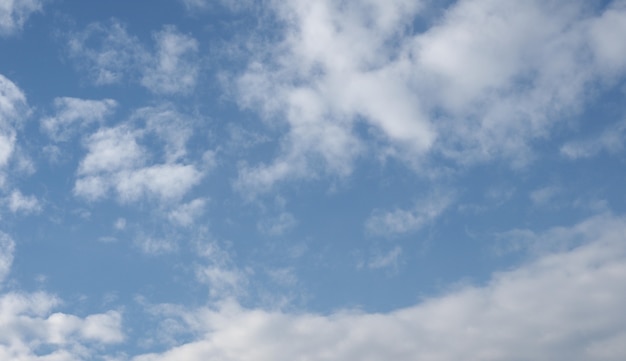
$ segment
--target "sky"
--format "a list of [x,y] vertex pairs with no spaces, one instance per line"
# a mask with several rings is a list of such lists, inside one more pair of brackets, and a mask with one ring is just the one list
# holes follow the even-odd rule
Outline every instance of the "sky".
[[626,243],[626,1],[542,0],[505,1],[491,0],[152,0],[148,1],[0,0],[0,361],[171,361],[488,360],[622,360],[626,352]]

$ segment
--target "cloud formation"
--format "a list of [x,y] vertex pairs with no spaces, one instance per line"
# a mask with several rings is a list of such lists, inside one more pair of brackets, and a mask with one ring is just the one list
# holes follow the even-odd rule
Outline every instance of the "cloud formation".
[[182,319],[198,336],[198,340],[175,347],[165,352],[136,356],[133,361],[152,361],[224,359],[235,360],[292,360],[304,357],[308,360],[413,360],[417,359],[454,360],[501,360],[522,359],[545,360],[620,360],[626,350],[626,334],[623,328],[626,318],[621,310],[626,296],[626,247],[623,241],[626,230],[626,219],[609,215],[603,215],[583,221],[573,227],[545,232],[546,241],[569,245],[566,250],[546,254],[514,270],[495,274],[487,284],[480,286],[468,286],[426,299],[414,306],[387,313],[366,313],[348,310],[324,316],[310,313],[298,314],[246,309],[228,302],[216,309],[204,308],[189,311]]
[[117,106],[117,102],[111,99],[97,100],[92,100],[68,97],[62,97],[54,99],[54,106],[56,111],[55,115],[41,119],[41,127],[54,141],[66,141],[80,130],[85,130],[86,127],[94,123],[102,125],[107,118],[112,114]]
[[[412,24],[429,6],[420,2],[399,0],[385,2],[367,1],[347,5],[333,0],[312,2],[305,1],[273,2],[272,7],[284,30],[278,43],[259,44],[256,57],[236,80],[240,105],[261,111],[268,122],[284,125],[286,132],[282,139],[280,153],[272,163],[247,165],[241,168],[237,186],[248,191],[265,192],[282,180],[298,178],[311,179],[320,174],[348,175],[356,159],[366,151],[375,151],[379,157],[395,156],[415,166],[419,173],[432,172],[433,159],[445,159],[461,166],[495,160],[505,160],[515,168],[526,166],[534,159],[533,143],[546,138],[594,96],[588,89],[611,87],[611,80],[625,74],[626,51],[622,45],[614,46],[613,36],[620,33],[626,18],[624,1],[616,1],[604,8],[591,6],[582,1],[535,1],[504,3],[488,0],[463,0],[453,4],[423,31],[417,31]],[[367,147],[356,130],[360,125],[369,129]]]
[[25,23],[32,14],[42,10],[44,2],[43,0],[0,0],[0,36],[11,36],[21,31]]
[[84,31],[71,34],[68,40],[68,48],[70,57],[75,60],[77,67],[86,71],[93,82],[98,85],[107,85],[125,82],[137,82],[153,93],[162,94],[185,94],[190,92],[195,86],[199,72],[198,43],[193,37],[180,33],[175,26],[164,26],[162,30],[154,33],[155,49],[153,51],[143,45],[137,37],[129,34],[125,25],[116,20],[112,20],[109,24],[95,23],[88,26]]
[[[184,121],[184,117],[169,108],[145,108],[137,112],[135,121],[140,124],[134,125],[131,121],[112,127],[102,128],[84,140],[88,152],[81,162],[77,171],[77,178],[74,189],[75,194],[90,200],[97,200],[107,196],[112,190],[121,203],[131,203],[146,198],[154,198],[166,202],[179,200],[194,186],[198,184],[203,176],[203,170],[181,158],[186,154],[186,144],[190,131]],[[156,161],[149,147],[141,144],[143,138],[154,134],[164,150],[163,162]]]

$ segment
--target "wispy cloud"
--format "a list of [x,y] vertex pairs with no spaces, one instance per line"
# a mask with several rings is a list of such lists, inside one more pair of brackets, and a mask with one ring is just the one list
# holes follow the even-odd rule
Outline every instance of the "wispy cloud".
[[195,86],[199,72],[198,41],[189,35],[182,34],[173,26],[164,26],[163,30],[154,33],[155,49],[151,50],[142,44],[138,38],[129,34],[125,25],[115,19],[108,24],[95,23],[88,26],[84,31],[70,34],[68,42],[69,56],[75,60],[77,67],[86,71],[95,84],[101,85],[114,84],[122,82],[137,82],[152,92],[160,94],[168,94],[189,93]]
[[155,34],[155,38],[157,45],[157,50],[155,55],[156,61],[144,70],[143,76],[140,83],[152,92],[169,94],[176,93],[187,93],[194,88],[198,77],[199,67],[197,55],[198,51],[198,42],[192,37],[178,32],[174,26],[166,26],[163,30]]
[[452,194],[439,194],[428,197],[416,202],[414,207],[410,209],[397,209],[388,211],[380,210],[375,210],[365,224],[366,231],[370,234],[384,236],[392,236],[420,230],[423,227],[436,220],[450,205],[453,199]]
[[21,31],[28,18],[34,13],[42,11],[45,0],[2,0],[0,3],[0,36],[5,36],[5,37],[13,35]]
[[626,134],[626,121],[622,121],[611,126],[600,134],[585,140],[574,141],[568,142],[560,148],[560,153],[566,157],[573,160],[579,159],[590,158],[595,156],[602,152],[615,153],[623,152]]

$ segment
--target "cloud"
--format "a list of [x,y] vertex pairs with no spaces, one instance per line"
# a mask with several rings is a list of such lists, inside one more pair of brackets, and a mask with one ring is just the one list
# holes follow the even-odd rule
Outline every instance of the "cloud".
[[563,190],[556,186],[547,186],[545,187],[539,188],[535,190],[530,193],[530,198],[534,205],[545,205],[552,200]]
[[293,228],[297,225],[297,221],[295,217],[290,213],[286,212],[282,212],[281,214],[274,218],[267,219],[257,222],[257,229],[262,233],[273,236],[278,236],[282,235]]
[[240,10],[247,7],[251,5],[251,0],[220,0],[216,1],[210,0],[180,0],[188,12],[195,15],[199,11],[205,11],[214,7],[218,4],[226,7],[231,10]]
[[192,225],[199,216],[201,216],[204,211],[207,201],[201,198],[198,198],[186,203],[179,206],[175,209],[169,212],[168,216],[169,220],[179,225],[186,227]]
[[189,93],[195,86],[199,71],[198,42],[193,37],[180,33],[173,25],[164,26],[163,30],[154,33],[156,48],[153,52],[136,37],[128,34],[125,25],[116,20],[112,20],[109,24],[95,23],[88,26],[84,31],[70,34],[68,41],[68,50],[70,58],[74,59],[78,68],[85,70],[96,85],[118,84],[124,81],[141,84],[151,92],[159,94],[182,94]]
[[[280,41],[258,44],[246,70],[233,79],[240,106],[258,111],[268,123],[283,128],[280,152],[272,162],[242,165],[236,187],[246,192],[268,192],[276,183],[291,179],[314,179],[320,175],[347,176],[359,156],[375,151],[379,157],[396,156],[424,174],[435,171],[432,159],[444,159],[461,166],[496,160],[508,161],[514,169],[528,165],[534,158],[533,142],[550,137],[553,130],[594,99],[591,88],[602,92],[626,71],[626,51],[614,34],[620,34],[626,10],[623,1],[615,1],[605,8],[595,8],[582,1],[533,1],[505,3],[489,0],[465,0],[454,2],[422,31],[416,31],[412,24],[428,6],[423,2],[398,0],[383,2],[369,1],[347,4],[336,0],[273,2],[271,8],[282,26]],[[365,127],[367,132],[356,131]]]
[[246,287],[248,280],[247,272],[238,268],[235,264],[230,253],[217,242],[212,240],[207,240],[197,245],[199,255],[203,258],[203,263],[196,265],[196,277],[199,282],[208,285],[210,297],[214,300],[218,300],[235,299],[246,294]]
[[0,287],[5,279],[9,273],[13,262],[14,257],[15,243],[12,238],[8,235],[0,231]]
[[437,219],[451,204],[453,197],[449,194],[436,194],[417,202],[412,209],[396,209],[392,211],[374,210],[365,224],[366,231],[371,235],[390,236],[397,235],[420,230],[421,228]]
[[33,13],[42,11],[44,1],[40,0],[0,0],[0,36],[5,36],[5,37],[13,35],[22,30],[25,23]]
[[[69,57],[76,61],[79,68],[85,70],[93,82],[98,85],[104,85],[120,83],[124,80],[128,81],[138,77],[134,74],[145,65],[149,54],[138,39],[128,34],[125,26],[116,20],[112,20],[108,25],[97,23],[89,25],[84,31],[75,33],[69,35],[68,44]],[[90,45],[95,42],[96,46]]]
[[24,93],[10,80],[0,73],[0,168],[5,167],[14,151],[17,134],[15,127],[16,123],[18,123],[27,115],[29,111]]
[[54,99],[54,105],[56,109],[56,114],[51,117],[46,117],[41,120],[41,127],[54,141],[66,141],[74,133],[79,129],[84,129],[85,127],[94,123],[102,124],[107,117],[111,115],[117,106],[117,102],[111,99],[97,100],[90,100],[67,97],[63,97]]
[[626,121],[622,121],[609,127],[605,131],[598,135],[585,140],[568,142],[560,148],[560,153],[564,156],[572,160],[590,158],[595,156],[602,152],[607,152],[611,154],[615,154],[624,150],[624,137],[626,134]]
[[199,70],[199,66],[197,57],[198,49],[198,42],[191,36],[182,34],[173,26],[166,26],[163,30],[155,34],[155,38],[157,45],[157,51],[155,55],[156,61],[150,68],[145,69],[141,84],[151,91],[155,93],[173,94],[178,93],[188,93],[195,87]]
[[37,213],[41,211],[41,207],[40,203],[35,196],[25,196],[18,190],[14,190],[11,194],[7,199],[9,208],[13,213],[18,213],[18,212],[26,214]]
[[178,250],[178,244],[176,240],[171,238],[159,238],[151,236],[145,235],[139,235],[134,241],[135,245],[145,254],[154,256],[159,255],[165,254],[172,253]]
[[450,291],[440,296],[428,298],[413,306],[386,313],[366,313],[347,309],[326,315],[245,309],[233,302],[224,302],[219,307],[188,310],[181,318],[197,336],[197,340],[185,343],[163,352],[136,356],[133,361],[205,360],[214,359],[276,361],[303,358],[310,360],[460,360],[504,360],[519,359],[548,360],[620,360],[626,350],[624,345],[626,318],[621,310],[626,299],[626,246],[622,240],[626,228],[626,219],[604,214],[552,235],[561,239],[552,241],[568,242],[573,238],[584,238],[583,243],[558,252],[548,253],[513,270],[494,274],[489,282],[480,286],[468,286]]
[[[90,200],[97,200],[107,196],[112,191],[116,194],[119,201],[123,203],[131,203],[146,198],[154,198],[166,202],[179,200],[194,186],[198,184],[204,174],[195,165],[180,161],[186,153],[186,145],[190,132],[179,114],[168,108],[145,108],[137,112],[133,120],[137,123],[144,122],[144,127],[134,126],[129,122],[110,128],[102,128],[87,138],[85,142],[88,152],[81,162],[77,171],[77,178],[74,189],[75,194]],[[161,141],[161,146],[164,150],[163,163],[155,162],[150,146],[139,144],[150,136],[154,136]]]
[[93,314],[83,318],[74,315],[57,312],[53,313],[54,308],[60,305],[61,300],[54,296],[43,292],[33,293],[20,293],[12,292],[0,295],[0,326],[3,331],[0,335],[0,359],[7,360],[75,360],[92,359],[103,351],[103,346],[121,343],[125,338],[122,329],[122,315],[117,311],[110,311],[100,314]]
[[381,253],[377,254],[368,261],[367,267],[371,269],[379,269],[386,268],[390,267],[397,268],[398,260],[402,253],[402,247],[396,246],[385,254]]

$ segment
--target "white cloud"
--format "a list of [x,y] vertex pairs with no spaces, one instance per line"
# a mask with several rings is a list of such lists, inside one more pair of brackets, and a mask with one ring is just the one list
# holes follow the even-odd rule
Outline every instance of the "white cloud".
[[391,236],[419,230],[426,225],[436,220],[450,205],[453,199],[452,195],[448,194],[436,194],[415,203],[415,206],[411,209],[398,209],[391,211],[375,210],[366,222],[365,226],[368,233],[374,235]]
[[40,0],[0,0],[0,36],[9,36],[21,31],[25,23],[32,14],[42,10],[44,1]]
[[195,86],[199,70],[197,57],[198,49],[198,42],[191,36],[182,34],[172,26],[166,26],[162,31],[155,34],[155,38],[157,45],[157,51],[155,55],[156,62],[144,70],[144,74],[140,83],[151,91],[157,93],[171,94],[176,93],[189,93]]
[[175,239],[167,238],[158,238],[145,235],[139,235],[134,241],[135,245],[145,254],[152,255],[159,255],[166,254],[174,252],[178,250],[178,244]]
[[626,121],[622,121],[612,125],[602,133],[592,138],[580,141],[572,141],[565,144],[560,148],[560,153],[566,157],[573,160],[584,158],[590,158],[604,151],[613,154],[623,151],[624,147],[624,138],[626,135]]
[[[78,177],[76,181],[74,191],[76,195],[92,200],[98,200],[108,195],[110,191],[114,191],[119,201],[126,203],[134,202],[146,197],[158,199],[162,201],[174,201],[179,199],[201,180],[204,174],[193,165],[175,162],[185,153],[186,136],[181,136],[181,131],[167,132],[169,128],[153,125],[149,119],[147,126],[143,129],[124,124],[111,128],[104,128],[87,138],[86,143],[89,152],[81,162],[77,172]],[[148,163],[152,155],[148,148],[140,145],[141,138],[154,133],[159,137],[164,137],[165,163]]]
[[392,154],[417,166],[420,174],[428,172],[429,159],[442,157],[462,165],[501,159],[509,161],[513,167],[522,167],[533,160],[532,141],[549,137],[556,125],[565,121],[593,98],[587,90],[593,87],[603,90],[626,70],[626,52],[618,37],[626,12],[623,0],[614,2],[607,9],[595,9],[582,1],[531,1],[506,3],[490,0],[464,0],[455,2],[424,32],[412,33],[412,23],[423,7],[419,1],[366,1],[347,4],[334,0],[273,2],[272,7],[283,26],[283,36],[278,43],[260,44],[246,71],[235,80],[241,106],[258,110],[269,123],[286,126],[280,153],[272,163],[242,165],[236,186],[245,191],[263,193],[279,181],[297,178],[312,178],[327,173],[343,176],[350,174],[354,160],[366,150],[361,134],[354,129],[363,124],[382,142],[382,156]]
[[13,262],[15,247],[15,243],[11,237],[4,233],[0,231],[0,286],[9,273]]
[[12,81],[0,74],[0,168],[6,167],[15,149],[17,134],[15,127],[16,123],[20,122],[28,113],[28,108],[25,95]]
[[172,164],[162,164],[139,169],[128,172],[119,172],[116,181],[115,187],[121,200],[125,202],[133,202],[144,196],[155,196],[162,200],[178,200],[199,182],[203,175],[192,165]]
[[248,281],[247,273],[236,267],[229,252],[214,241],[208,241],[198,245],[198,254],[204,258],[205,262],[196,266],[196,277],[200,282],[208,285],[211,298],[217,300],[222,300],[236,298],[245,294]]
[[112,114],[118,103],[112,99],[96,100],[90,100],[67,97],[63,97],[54,99],[54,105],[56,109],[56,114],[51,117],[46,117],[41,120],[41,127],[54,141],[65,141],[74,133],[78,130],[94,123],[102,124],[107,117]]
[[44,361],[57,360],[62,361],[92,359],[102,352],[102,346],[119,343],[123,341],[125,337],[122,331],[121,314],[117,311],[111,311],[101,314],[94,314],[83,318],[73,315],[62,313],[53,313],[54,308],[58,306],[61,302],[57,297],[43,292],[33,293],[13,293],[0,294],[0,327],[3,331],[0,335],[0,360],[39,360]]
[[41,206],[39,202],[35,196],[26,196],[22,194],[19,190],[14,190],[7,199],[9,208],[13,213],[21,212],[26,214],[37,213],[41,211]]
[[508,360],[515,359],[584,361],[589,360],[616,361],[622,359],[626,348],[623,342],[626,317],[622,311],[626,296],[626,245],[623,241],[626,224],[624,217],[600,216],[551,236],[563,238],[555,241],[567,242],[572,238],[584,238],[583,245],[554,253],[549,253],[514,270],[495,274],[484,286],[467,286],[436,297],[426,299],[416,305],[387,313],[366,313],[348,310],[325,315],[245,309],[231,302],[225,302],[216,308],[205,308],[189,311],[181,319],[198,335],[198,339],[162,352],[136,356],[133,361],[205,360],[212,359],[275,361],[300,359],[314,360]]
[[198,217],[202,215],[207,202],[206,199],[198,198],[186,203],[181,205],[169,212],[168,217],[171,221],[179,225],[184,226],[189,226],[193,224]]

